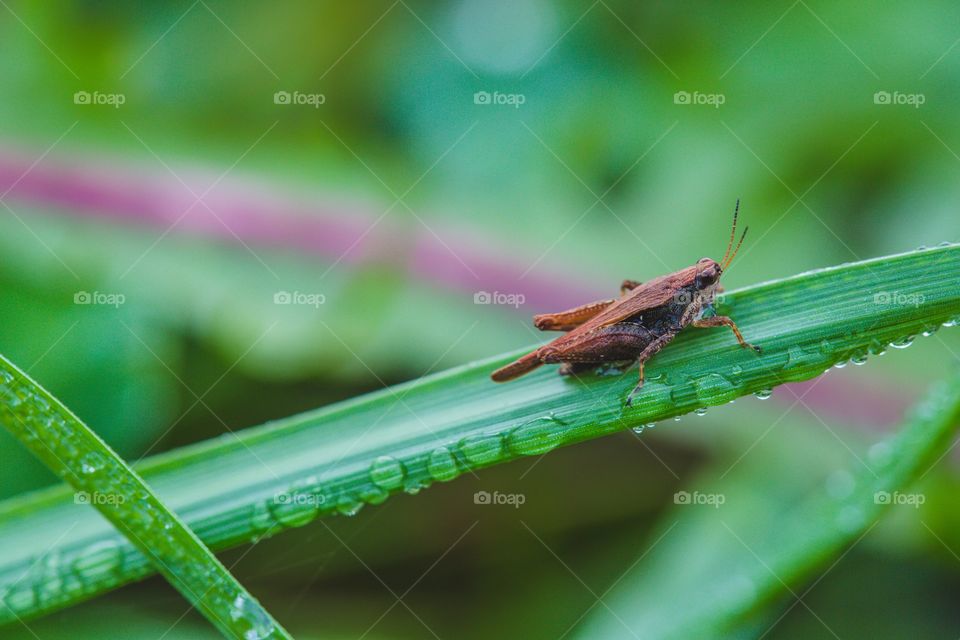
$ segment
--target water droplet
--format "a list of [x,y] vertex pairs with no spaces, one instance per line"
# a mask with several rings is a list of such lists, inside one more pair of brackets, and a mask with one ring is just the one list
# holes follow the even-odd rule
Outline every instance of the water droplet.
[[847,533],[853,533],[861,529],[865,523],[865,513],[861,507],[850,505],[842,508],[837,514],[835,523],[840,530]]
[[264,640],[274,632],[274,626],[267,613],[249,597],[242,593],[237,595],[231,606],[230,613],[231,619],[235,622],[244,621],[249,625],[243,636],[245,640]]
[[700,407],[696,409],[695,408],[694,413],[698,416],[702,416],[706,415],[707,411],[707,407]]
[[123,556],[119,542],[114,540],[104,540],[95,543],[82,550],[71,564],[71,569],[83,582],[95,577],[117,572],[121,569]]
[[868,451],[868,459],[872,466],[879,468],[886,466],[892,462],[894,453],[893,448],[889,442],[885,441],[880,441],[871,446]]
[[460,473],[455,459],[451,452],[446,447],[439,447],[431,452],[428,462],[428,471],[433,478],[440,481],[448,481],[457,477]]
[[847,366],[848,362],[846,360],[843,360],[836,362],[833,366],[838,369],[841,369]]
[[36,409],[41,413],[47,413],[50,409],[50,405],[46,398],[42,394],[38,393],[34,393],[32,399],[32,403],[35,409]]
[[933,335],[940,328],[936,325],[930,325],[923,328],[921,334],[925,337],[929,337]]
[[853,493],[856,484],[854,476],[848,471],[844,470],[837,470],[826,477],[825,486],[828,495],[835,499],[845,499]]
[[696,398],[702,406],[717,405],[722,404],[736,397],[740,392],[738,387],[742,384],[739,380],[735,383],[719,373],[711,373],[696,378],[692,380],[696,394]]
[[655,421],[644,425],[646,429],[653,429],[656,425]]
[[348,516],[354,516],[361,510],[364,505],[363,502],[347,494],[343,494],[339,499],[336,506],[337,511],[342,514]]
[[759,390],[754,392],[754,394],[758,399],[762,400],[766,400],[772,396],[772,389],[765,389]]
[[104,466],[104,458],[100,453],[92,452],[83,457],[81,460],[81,470],[84,475],[91,475],[96,473]]
[[941,247],[948,247],[952,245],[952,243],[948,241],[942,241],[936,246]]
[[503,442],[499,434],[492,434],[490,435],[479,435],[469,436],[465,438],[460,442],[459,447],[460,451],[468,461],[476,465],[481,466],[491,463],[501,458],[503,454]]
[[537,418],[514,429],[507,436],[507,442],[511,451],[521,455],[537,455],[545,453],[555,448],[561,444],[568,433],[568,424],[552,416]]
[[407,480],[403,488],[404,492],[411,495],[417,495],[423,489],[428,485],[418,480],[412,478]]
[[677,422],[681,421],[681,416],[678,415],[673,418],[674,421]]
[[867,362],[868,358],[866,353],[857,353],[852,355],[850,359],[850,363],[856,366],[862,366]]
[[286,527],[297,527],[305,525],[312,521],[318,514],[317,501],[312,494],[301,492],[294,490],[277,494],[273,498],[270,509],[274,518],[278,522]]
[[22,404],[22,400],[18,394],[17,394],[11,389],[4,387],[0,389],[0,410],[14,411]]
[[387,500],[389,496],[389,492],[375,485],[369,485],[362,488],[359,494],[362,500],[368,504],[377,505],[382,503]]
[[915,338],[912,334],[898,339],[890,343],[891,347],[899,349],[904,349],[912,345]]
[[954,327],[960,324],[960,316],[957,316],[950,318],[942,323],[942,326],[947,327]]
[[273,528],[276,524],[270,509],[270,501],[261,501],[255,503],[251,517],[251,528],[256,532],[265,532]]
[[382,488],[388,490],[398,489],[403,485],[405,474],[402,463],[390,456],[380,456],[373,461],[370,468],[370,476],[373,483]]
[[635,434],[640,435],[644,432],[645,428],[645,425],[639,425],[632,427],[632,430]]
[[29,586],[22,586],[24,587],[14,588],[5,595],[4,602],[7,607],[13,611],[30,609],[35,608],[37,600],[37,596],[33,588]]
[[834,358],[828,353],[824,353],[822,349],[805,349],[797,345],[792,345],[787,352],[787,358],[782,367],[780,378],[787,381],[798,381],[805,380],[824,370]]

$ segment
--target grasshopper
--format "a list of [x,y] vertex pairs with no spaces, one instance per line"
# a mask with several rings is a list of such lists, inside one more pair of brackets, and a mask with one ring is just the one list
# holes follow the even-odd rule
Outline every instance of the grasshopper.
[[705,311],[710,308],[717,292],[723,292],[718,281],[739,250],[746,235],[747,227],[734,248],[739,206],[739,199],[735,208],[729,243],[723,259],[719,262],[707,257],[701,259],[694,265],[643,283],[631,280],[622,281],[620,298],[596,301],[565,311],[534,316],[533,323],[541,331],[567,331],[563,335],[492,373],[491,378],[496,382],[504,382],[521,376],[544,364],[561,364],[560,375],[574,375],[603,367],[624,367],[636,360],[639,368],[639,381],[625,401],[628,407],[644,383],[644,363],[666,346],[687,325],[700,328],[725,326],[731,329],[740,345],[760,352],[760,348],[745,341],[735,322],[728,316],[703,317]]

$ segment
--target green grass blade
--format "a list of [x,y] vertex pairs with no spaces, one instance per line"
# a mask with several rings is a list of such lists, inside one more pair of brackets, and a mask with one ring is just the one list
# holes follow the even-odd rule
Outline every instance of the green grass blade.
[[[93,505],[175,587],[227,637],[242,640],[290,637],[239,583],[190,529],[164,505],[147,484],[102,440],[54,397],[11,363],[0,355],[0,422],[21,442],[74,489],[74,501],[89,509]],[[47,583],[46,588],[33,594],[35,600],[57,602],[70,597],[72,584]],[[69,539],[71,528],[61,534]]]
[[[365,504],[377,504],[399,491],[415,492],[434,482],[449,481],[463,473],[710,406],[784,383],[812,378],[839,361],[860,358],[960,317],[960,245],[950,245],[817,271],[732,292],[717,310],[736,319],[748,340],[764,347],[761,356],[738,347],[729,331],[688,329],[647,365],[648,384],[629,409],[622,402],[635,381],[635,372],[619,377],[560,378],[550,366],[503,386],[489,382],[488,373],[516,355],[506,354],[222,438],[153,457],[137,467],[159,494],[212,549],[226,549],[330,513],[353,513]],[[0,504],[0,594],[25,573],[26,577],[7,598],[8,615],[33,615],[103,592],[149,574],[152,566],[137,550],[71,502],[68,490],[56,488]],[[62,571],[82,584],[51,605],[17,593],[42,589],[64,577],[32,566],[51,547],[60,555]],[[73,533],[61,540],[64,530],[77,523]]]
[[[630,631],[650,640],[735,637],[737,629],[753,629],[752,637],[767,631],[773,622],[768,605],[785,597],[789,606],[804,591],[800,585],[828,566],[844,549],[863,538],[890,504],[947,451],[960,424],[960,374],[937,386],[912,411],[900,433],[871,450],[869,469],[854,461],[851,470],[841,473],[849,495],[834,496],[822,482],[803,499],[771,500],[771,491],[746,486],[742,480],[721,482],[701,492],[725,496],[728,505],[717,509],[680,506],[664,516],[664,530],[651,536],[651,541],[662,537],[639,567],[632,567],[604,598],[605,607],[596,606],[572,638],[631,637]],[[744,472],[744,480],[755,483],[757,475]],[[684,567],[677,567],[677,558],[684,558]]]

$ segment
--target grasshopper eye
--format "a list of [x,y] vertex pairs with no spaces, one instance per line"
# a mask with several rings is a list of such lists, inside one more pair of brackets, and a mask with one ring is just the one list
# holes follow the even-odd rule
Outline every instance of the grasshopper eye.
[[718,264],[714,260],[709,260],[709,263],[701,260],[700,264],[706,264],[698,274],[698,280],[701,286],[708,286],[717,282],[721,274],[721,270]]

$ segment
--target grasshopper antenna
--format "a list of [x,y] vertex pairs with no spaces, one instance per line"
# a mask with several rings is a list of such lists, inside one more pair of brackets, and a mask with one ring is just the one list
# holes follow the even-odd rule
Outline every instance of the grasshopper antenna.
[[738,198],[736,202],[731,233],[726,252],[723,258],[720,262],[723,264],[726,262],[731,250],[735,236],[736,229],[739,209],[740,199]]
[[726,259],[725,263],[721,265],[721,271],[725,271],[732,261],[737,254],[742,244],[749,229],[749,227],[745,227],[740,239],[732,253],[729,257],[729,259]]

